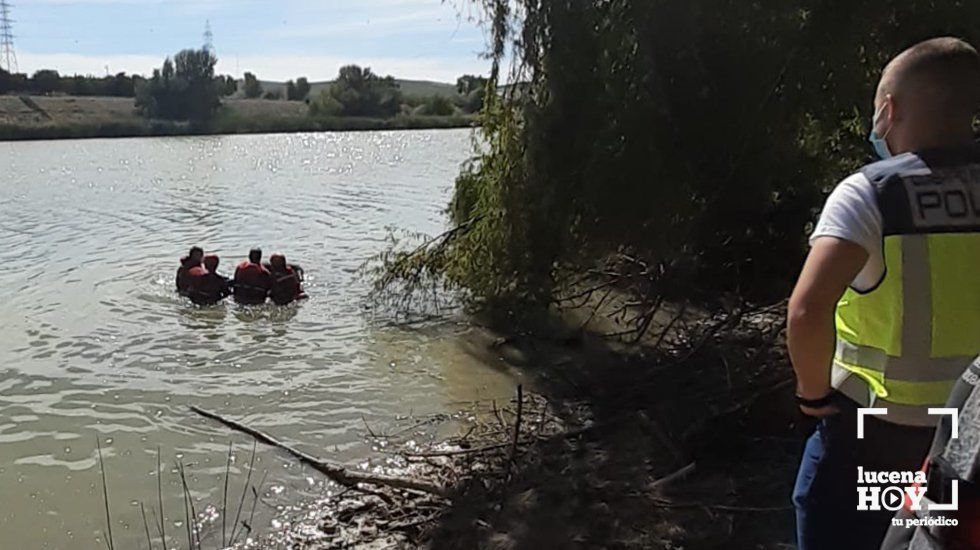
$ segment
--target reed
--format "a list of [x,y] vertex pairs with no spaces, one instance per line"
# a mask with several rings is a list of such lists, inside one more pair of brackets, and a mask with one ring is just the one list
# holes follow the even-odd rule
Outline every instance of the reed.
[[249,466],[245,483],[243,487],[231,533],[231,545],[234,545],[237,539],[236,535],[238,531],[238,526],[242,510],[243,509],[248,488],[250,484],[252,475],[254,468],[254,463],[256,455],[256,442],[253,440],[251,455],[249,462]]
[[254,516],[257,503],[259,499],[259,495],[265,483],[269,471],[265,471],[257,487],[253,485],[251,488],[253,495],[253,500],[248,522],[246,523],[243,522],[243,526],[248,532],[250,535],[254,524]]
[[96,440],[100,467],[105,509],[106,527],[106,543],[109,550],[114,550],[114,544],[110,508],[110,502],[107,484],[107,480],[103,458],[100,438],[96,434]]
[[177,468],[181,483],[183,493],[185,510],[185,519],[189,550],[201,550],[200,533],[197,526],[197,514],[194,505],[192,495],[187,484],[186,473],[182,460],[178,459],[177,463]]
[[232,451],[233,443],[229,440],[228,453],[226,463],[225,477],[224,481],[221,510],[222,526],[222,547],[227,546],[226,532],[227,500],[230,473],[230,469],[232,458]]
[[145,508],[143,502],[140,502],[139,505],[146,538],[148,550],[153,550],[153,545],[151,539]]
[[[216,550],[233,547],[243,535],[252,533],[257,504],[269,471],[264,471],[258,486],[252,483],[258,446],[253,441],[244,484],[236,508],[232,509],[229,497],[232,481],[232,463],[234,456],[234,442],[229,442],[220,508],[221,520],[220,547],[216,532],[205,529],[199,520],[186,465],[178,458],[174,464],[178,478],[184,511],[185,534],[188,550],[205,550],[205,543]],[[157,493],[155,506],[142,500],[138,502],[140,518],[142,522],[145,545],[148,550],[172,550],[182,545],[168,546],[162,479],[164,474],[161,450],[158,446],[156,455]],[[115,550],[115,542],[112,528],[113,514],[107,480],[108,473],[104,463],[101,441],[96,438],[104,503],[105,521],[104,533],[107,550]],[[246,502],[250,494],[253,498],[245,520]],[[228,521],[231,516],[235,518],[229,527]]]
[[159,522],[160,539],[162,544],[163,550],[167,550],[165,524],[165,511],[163,501],[162,482],[163,472],[162,467],[161,452],[160,445],[157,448],[157,493],[159,509],[160,513]]

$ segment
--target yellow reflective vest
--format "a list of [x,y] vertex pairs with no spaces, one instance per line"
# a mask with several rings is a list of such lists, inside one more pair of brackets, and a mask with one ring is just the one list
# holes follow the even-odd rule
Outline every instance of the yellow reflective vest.
[[980,352],[980,148],[906,154],[868,166],[861,170],[875,188],[883,225],[884,275],[875,287],[862,293],[849,288],[836,306],[837,343],[832,375],[833,386],[862,405],[889,409],[885,420],[903,425],[934,426],[939,418],[928,414],[928,407],[943,407],[955,382]]

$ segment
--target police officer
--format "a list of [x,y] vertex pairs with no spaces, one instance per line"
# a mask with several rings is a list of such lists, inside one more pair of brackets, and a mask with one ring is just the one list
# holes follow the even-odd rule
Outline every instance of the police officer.
[[[871,140],[881,160],[842,181],[829,197],[811,239],[811,249],[788,306],[788,348],[797,377],[797,400],[803,413],[820,420],[806,444],[794,491],[799,549],[879,548],[893,512],[857,511],[856,467],[877,471],[913,471],[919,469],[928,450],[939,417],[928,414],[929,407],[943,407],[956,380],[980,351],[980,184],[980,150],[975,143],[972,124],[980,94],[980,57],[972,46],[956,38],[937,38],[914,45],[891,61],[884,70],[875,96]],[[856,437],[858,407],[884,408],[888,413],[865,418],[863,440]]]

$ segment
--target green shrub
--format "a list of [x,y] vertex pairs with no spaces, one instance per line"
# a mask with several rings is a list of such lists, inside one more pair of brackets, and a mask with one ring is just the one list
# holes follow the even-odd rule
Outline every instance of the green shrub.
[[343,106],[327,91],[323,91],[314,99],[309,102],[310,114],[315,117],[324,117],[339,116],[343,110]]
[[434,95],[427,98],[418,109],[417,114],[431,116],[449,116],[455,114],[455,107],[450,99],[441,95]]

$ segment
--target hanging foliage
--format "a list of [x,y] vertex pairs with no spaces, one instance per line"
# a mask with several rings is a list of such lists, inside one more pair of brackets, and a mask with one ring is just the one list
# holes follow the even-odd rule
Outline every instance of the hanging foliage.
[[449,287],[466,289],[477,305],[531,308],[552,303],[560,286],[599,266],[623,257],[643,267],[645,297],[680,295],[707,301],[725,291],[756,299],[785,294],[805,254],[807,231],[831,186],[869,158],[865,140],[877,74],[890,57],[922,38],[950,34],[973,40],[980,25],[980,3],[959,1],[859,2],[801,0],[481,0],[489,36],[490,73],[477,148],[480,152],[458,178],[450,212],[457,231],[417,250],[385,254],[387,269],[380,286],[421,276],[437,278]]

